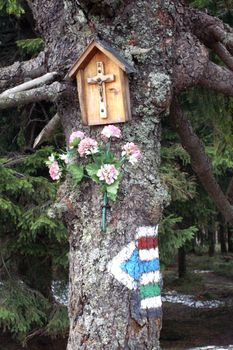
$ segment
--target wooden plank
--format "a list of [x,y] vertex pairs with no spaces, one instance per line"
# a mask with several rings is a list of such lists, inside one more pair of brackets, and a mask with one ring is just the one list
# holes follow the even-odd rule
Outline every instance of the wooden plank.
[[86,97],[84,85],[85,85],[84,78],[84,72],[83,70],[79,70],[76,77],[77,81],[77,87],[79,99],[80,109],[81,111],[82,121],[84,125],[88,125],[87,107],[86,104]]
[[127,109],[126,117],[126,121],[130,121],[132,119],[131,106],[130,93],[129,84],[129,80],[127,74],[123,72],[124,76],[125,80],[124,78],[125,84],[124,83],[125,88],[125,92],[124,97],[125,101],[125,105]]
[[111,47],[110,45],[103,41],[103,42],[99,40],[97,41],[93,41],[86,47],[84,51],[81,55],[76,61],[71,68],[67,75],[69,78],[73,78],[76,74],[78,69],[84,69],[85,67],[90,61],[97,52],[98,50],[103,53],[111,60],[117,64],[121,69],[128,73],[135,73],[136,69],[132,65],[128,63],[126,59],[120,55],[120,54],[116,49]]
[[115,63],[123,70],[125,70],[125,64],[124,64],[115,57],[115,55],[114,55],[109,51],[102,46],[97,42],[95,44],[98,49],[103,53],[111,60]]
[[125,121],[127,121],[131,120],[130,100],[129,91],[129,87],[128,78],[125,72],[120,69],[119,70],[119,75],[122,89],[122,93],[124,110],[124,117]]
[[98,49],[97,48],[95,44],[95,42],[91,42],[89,45],[81,55],[76,61],[73,65],[68,73],[68,77],[71,78],[73,78],[76,74],[78,69],[84,69],[85,67],[96,53]]
[[101,40],[96,40],[96,46],[103,52],[111,59],[115,61],[115,63],[119,65],[126,73],[136,73],[137,71],[134,66],[127,61],[121,54],[121,53],[111,46],[105,41]]

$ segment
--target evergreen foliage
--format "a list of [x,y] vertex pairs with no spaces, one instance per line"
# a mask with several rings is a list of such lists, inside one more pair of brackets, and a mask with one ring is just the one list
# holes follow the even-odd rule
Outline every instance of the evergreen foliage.
[[[0,163],[0,225],[2,229],[0,234],[3,282],[0,292],[0,323],[3,329],[10,330],[20,341],[25,341],[27,337],[34,329],[43,328],[46,333],[53,335],[67,332],[67,317],[64,313],[63,307],[58,305],[53,306],[48,300],[53,296],[45,295],[33,288],[37,287],[43,292],[46,286],[38,285],[46,283],[46,278],[40,277],[41,273],[46,276],[47,270],[39,271],[38,262],[42,261],[51,260],[53,268],[63,270],[67,268],[67,258],[68,246],[65,228],[62,223],[48,216],[48,208],[55,199],[56,195],[56,185],[38,174],[45,166],[45,160],[51,152],[51,147],[45,147],[25,159],[23,163],[15,169],[4,168],[4,159]],[[35,273],[37,281],[35,285],[34,279]],[[51,290],[51,284],[46,287]],[[62,316],[59,322],[58,315]],[[27,263],[29,258],[30,268]],[[52,283],[49,278],[47,283]],[[19,267],[23,264],[23,270]]]
[[20,1],[18,0],[0,0],[0,10],[4,11],[9,15],[14,15],[18,17],[19,17],[26,12],[25,11]]
[[181,247],[185,245],[186,242],[192,240],[194,236],[198,229],[194,226],[190,226],[185,228],[179,228],[179,224],[181,224],[183,220],[183,217],[178,217],[173,214],[171,214],[164,217],[161,224],[160,229],[160,256],[162,264],[168,264],[172,262],[172,258],[177,254],[177,250]]
[[29,55],[36,54],[43,50],[43,48],[44,44],[42,39],[40,38],[32,38],[30,39],[25,39],[17,40],[16,43],[17,45],[21,50],[23,54],[27,54]]
[[34,334],[47,335],[54,337],[59,336],[67,336],[67,332],[69,324],[66,307],[61,305],[56,304],[52,305],[42,294],[30,288],[21,281],[11,279],[0,285],[0,298],[1,302],[0,307],[0,326],[4,331],[8,330],[25,346],[27,342]]

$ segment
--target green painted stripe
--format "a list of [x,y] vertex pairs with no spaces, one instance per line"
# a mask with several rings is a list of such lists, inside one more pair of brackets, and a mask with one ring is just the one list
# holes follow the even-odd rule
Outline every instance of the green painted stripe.
[[157,283],[155,284],[149,284],[141,286],[140,287],[140,295],[141,299],[143,299],[149,297],[159,296],[161,293],[161,289],[159,284]]

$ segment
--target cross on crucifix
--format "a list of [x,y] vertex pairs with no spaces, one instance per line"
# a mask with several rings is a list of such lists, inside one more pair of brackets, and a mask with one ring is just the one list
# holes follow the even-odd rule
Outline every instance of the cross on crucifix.
[[97,62],[97,75],[93,77],[87,78],[87,82],[90,84],[98,84],[99,94],[100,117],[101,118],[106,119],[107,117],[107,109],[106,96],[105,83],[109,82],[113,82],[115,78],[113,74],[104,75],[104,67],[103,62]]

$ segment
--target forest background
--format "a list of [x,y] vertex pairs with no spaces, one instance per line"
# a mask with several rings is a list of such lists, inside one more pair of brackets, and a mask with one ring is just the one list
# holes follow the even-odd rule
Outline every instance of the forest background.
[[[69,325],[65,297],[67,292],[68,276],[68,245],[66,229],[59,217],[59,205],[55,202],[58,185],[50,180],[45,162],[53,150],[60,150],[66,147],[62,131],[59,127],[50,139],[33,148],[36,137],[55,114],[53,104],[41,102],[0,112],[0,282],[0,328],[8,332],[24,345],[35,336],[67,337]],[[202,253],[208,252],[211,257],[216,253],[216,243],[220,243],[221,254],[233,253],[233,230],[227,224],[195,176],[191,167],[189,156],[183,148],[167,116],[163,121],[162,144],[161,180],[166,187],[170,197],[170,203],[165,210],[160,227],[160,253],[163,270],[178,257],[178,277],[184,277],[186,273],[186,255],[191,252]],[[183,109],[188,116],[196,133],[204,144],[206,152],[210,158],[214,174],[225,193],[233,174],[233,100],[220,94],[194,87],[191,91],[182,93],[180,100]],[[29,59],[37,55],[43,48],[43,42],[34,30],[34,23],[29,9],[23,1],[13,0],[0,0],[0,66],[5,66],[21,60]],[[233,26],[233,10],[232,1],[197,0],[191,4],[218,17]],[[216,56],[210,52],[213,61],[222,64]],[[227,268],[233,270],[233,263]],[[216,262],[215,269],[219,268]]]

